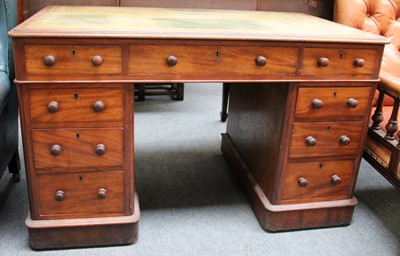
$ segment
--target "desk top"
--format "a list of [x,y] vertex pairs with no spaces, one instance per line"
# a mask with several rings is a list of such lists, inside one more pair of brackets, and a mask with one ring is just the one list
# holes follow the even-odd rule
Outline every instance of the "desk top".
[[181,9],[149,8],[114,7],[102,7],[48,6],[14,29],[9,33],[11,37],[50,37],[55,38],[59,37],[70,38],[138,38],[171,39],[252,40],[326,42],[366,43],[381,44],[387,42],[386,38],[378,36],[319,18],[299,13],[223,10]]

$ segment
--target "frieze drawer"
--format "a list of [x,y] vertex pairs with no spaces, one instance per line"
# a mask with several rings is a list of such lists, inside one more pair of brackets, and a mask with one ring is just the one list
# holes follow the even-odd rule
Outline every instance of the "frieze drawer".
[[129,74],[175,74],[232,75],[295,75],[298,53],[298,48],[266,47],[210,46],[193,46],[171,45],[131,45],[129,48]]
[[122,73],[122,50],[121,46],[105,45],[25,45],[26,67],[27,74],[42,75],[51,75],[64,74],[72,75],[95,74],[105,74],[109,75]]

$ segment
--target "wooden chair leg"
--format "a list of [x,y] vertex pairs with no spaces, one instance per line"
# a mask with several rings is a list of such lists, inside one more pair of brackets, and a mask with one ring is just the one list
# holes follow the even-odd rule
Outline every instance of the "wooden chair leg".
[[398,131],[398,123],[397,119],[399,107],[400,100],[399,99],[395,99],[392,112],[390,119],[386,125],[385,127],[387,132],[385,136],[386,139],[390,140],[394,140],[395,138],[394,134]]
[[223,83],[222,103],[222,110],[220,114],[221,118],[221,122],[225,122],[228,116],[227,110],[229,98],[230,84],[226,83]]
[[383,111],[383,105],[384,95],[385,95],[383,91],[379,90],[379,96],[377,104],[377,106],[374,113],[371,118],[373,122],[372,126],[370,127],[374,130],[379,130],[380,128],[380,124],[383,120],[383,114],[382,109]]
[[183,101],[184,99],[184,84],[182,83],[177,83],[172,85],[174,86],[176,91],[176,95],[175,95],[174,99],[178,101]]
[[12,157],[8,165],[9,171],[9,172],[13,174],[13,179],[15,182],[19,182],[20,180],[20,175],[19,173],[21,168],[20,165],[20,160],[18,150],[18,148],[17,148]]
[[145,84],[138,84],[138,101],[145,101]]

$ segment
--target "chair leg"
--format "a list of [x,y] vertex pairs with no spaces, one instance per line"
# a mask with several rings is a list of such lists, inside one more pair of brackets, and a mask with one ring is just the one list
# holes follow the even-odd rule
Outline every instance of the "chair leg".
[[220,114],[221,116],[221,122],[225,122],[228,116],[227,110],[229,98],[230,84],[226,83],[223,83],[223,87],[222,102],[222,110]]
[[[177,101],[183,101],[184,97],[184,84],[182,83],[173,84],[176,89],[176,95],[174,99]],[[175,86],[176,85],[176,88]]]
[[21,168],[20,165],[20,160],[18,150],[18,148],[17,148],[12,157],[8,165],[9,171],[9,172],[13,174],[13,179],[15,182],[19,182],[20,180],[20,175],[19,173]]
[[145,84],[138,84],[138,101],[145,101]]

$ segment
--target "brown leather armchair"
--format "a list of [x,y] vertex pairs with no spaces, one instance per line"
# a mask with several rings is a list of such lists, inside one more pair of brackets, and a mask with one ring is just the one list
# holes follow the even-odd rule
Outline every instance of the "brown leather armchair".
[[335,0],[334,13],[334,20],[340,23],[370,32],[384,36],[390,39],[390,44],[385,46],[384,54],[381,67],[380,80],[377,91],[369,129],[364,152],[364,158],[373,166],[398,189],[400,190],[400,171],[399,167],[400,159],[400,152],[398,120],[398,114],[400,98],[400,0]]

